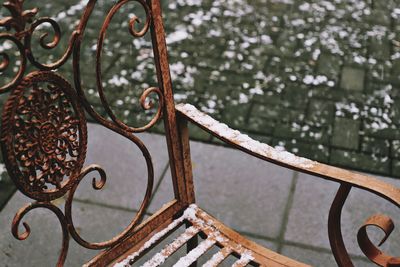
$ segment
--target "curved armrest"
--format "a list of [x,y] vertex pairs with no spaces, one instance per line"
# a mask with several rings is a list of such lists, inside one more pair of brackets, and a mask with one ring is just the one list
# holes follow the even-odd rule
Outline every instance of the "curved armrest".
[[176,107],[177,113],[224,142],[233,146],[249,154],[264,160],[301,172],[317,176],[343,184],[347,184],[369,191],[382,197],[388,200],[400,208],[400,189],[375,178],[362,174],[353,172],[321,163],[297,156],[291,153],[285,151],[281,151],[253,139],[248,136],[230,128],[225,124],[219,122],[189,104],[178,104]]

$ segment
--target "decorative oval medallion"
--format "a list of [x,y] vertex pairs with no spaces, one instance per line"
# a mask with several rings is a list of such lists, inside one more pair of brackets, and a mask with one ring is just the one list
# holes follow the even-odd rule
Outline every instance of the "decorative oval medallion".
[[31,73],[25,77],[17,88],[12,91],[4,107],[2,121],[2,151],[8,172],[18,188],[29,197],[41,201],[48,201],[61,197],[69,190],[80,173],[84,163],[87,146],[87,134],[86,121],[83,109],[79,104],[77,95],[68,82],[54,72],[41,71]]

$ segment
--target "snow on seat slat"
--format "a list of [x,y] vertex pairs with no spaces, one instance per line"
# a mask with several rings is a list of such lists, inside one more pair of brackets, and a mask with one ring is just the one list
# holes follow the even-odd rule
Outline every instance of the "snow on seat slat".
[[171,243],[166,246],[165,247],[162,251],[153,256],[150,260],[145,263],[144,263],[142,267],[155,267],[160,265],[164,263],[166,259],[174,253],[181,247],[184,245],[193,237],[198,233],[200,229],[197,228],[192,226],[193,227],[190,227],[183,233]]
[[220,251],[214,255],[204,266],[209,267],[216,266],[220,263],[233,252],[242,256],[238,261],[239,264],[245,260],[249,262],[253,259],[251,251],[230,240],[215,227],[214,227],[209,219],[203,218],[203,211],[193,204],[186,209],[181,217],[173,221],[165,228],[150,238],[143,246],[120,262],[115,264],[114,267],[124,267],[131,266],[129,262],[134,262],[138,259],[142,252],[152,247],[165,236],[185,222],[189,222],[192,225],[174,240],[163,248],[160,252],[156,253],[153,257],[142,265],[144,267],[155,267],[163,264],[167,259],[171,255],[184,245],[192,238],[201,232],[206,234],[207,238],[199,244],[186,255],[182,257],[175,263],[174,267],[182,267],[189,266],[196,261],[213,246],[216,245],[222,247]]
[[243,253],[245,254],[242,254],[240,259],[235,262],[232,266],[233,267],[242,267],[247,266],[250,262],[250,261],[254,259],[251,254]]
[[225,247],[222,249],[217,253],[212,256],[211,259],[204,264],[203,267],[215,267],[217,266],[229,256],[232,252],[231,248],[227,247]]
[[207,238],[207,239],[201,242],[197,247],[192,250],[185,256],[179,259],[179,261],[172,266],[174,267],[187,267],[199,259],[199,257],[209,250],[216,242],[216,240],[212,238]]

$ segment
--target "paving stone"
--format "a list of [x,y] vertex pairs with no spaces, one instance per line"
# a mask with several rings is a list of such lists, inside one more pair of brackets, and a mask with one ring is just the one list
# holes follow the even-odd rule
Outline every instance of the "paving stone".
[[332,149],[330,159],[330,164],[337,166],[346,166],[346,167],[360,170],[368,172],[386,175],[390,175],[390,159],[387,157],[382,157],[355,152],[336,149]]
[[328,146],[312,144],[298,141],[294,140],[289,140],[275,139],[273,143],[273,145],[280,145],[283,143],[286,150],[299,156],[304,157],[321,162],[325,163],[329,163],[329,159],[330,151]]
[[334,106],[332,102],[316,99],[314,99],[310,101],[307,114],[307,121],[308,121],[312,122],[315,126],[328,125],[332,124],[333,119],[334,115]]
[[346,66],[346,67],[343,68],[341,78],[341,88],[347,90],[362,91],[364,88],[364,84],[365,72],[364,70]]
[[288,139],[295,139],[307,142],[313,143],[313,142],[324,145],[329,145],[329,140],[330,132],[329,128],[324,128],[314,127],[307,125],[300,125],[296,123],[292,123],[291,125],[280,123],[275,126],[274,131],[274,137],[281,140]]
[[[271,120],[262,117],[256,116],[250,116],[248,124],[243,128],[249,131],[257,133],[260,135],[264,135],[271,136],[274,130],[275,122]],[[244,129],[239,129],[242,130]]]
[[396,177],[399,177],[400,175],[400,161],[396,159],[393,159],[392,162],[392,167],[391,174]]
[[[0,228],[0,260],[3,266],[15,267],[24,266],[53,266],[56,264],[62,237],[61,228],[56,216],[45,209],[36,209],[27,214],[25,220],[31,227],[31,235],[24,241],[20,241],[14,238],[11,233],[11,222],[14,215],[20,208],[31,201],[20,193],[16,193],[15,195],[0,214],[0,225],[5,226]],[[103,241],[111,238],[122,230],[124,226],[128,225],[135,213],[107,208],[95,205],[90,205],[75,201],[73,204],[73,213],[74,223],[77,229],[83,237],[90,241]],[[71,240],[68,256],[65,266],[80,266],[99,252],[85,249],[80,246],[75,242]],[[20,228],[22,232],[24,228]]]
[[[249,156],[241,152],[227,148],[208,145],[196,142],[191,142],[192,160],[196,193],[196,201],[199,206],[237,231],[242,231],[273,238],[278,236],[282,220],[283,212],[289,192],[293,172]],[[168,173],[165,181],[169,181],[170,177]],[[254,214],[254,210],[259,211]]]
[[246,122],[246,118],[248,114],[250,107],[249,105],[245,105],[241,104],[237,105],[231,104],[229,104],[225,107],[222,121],[226,123],[231,127],[238,129],[242,129]]
[[[104,188],[100,191],[93,190],[91,186],[91,179],[92,175],[88,175],[87,181],[82,181],[75,194],[75,198],[82,200],[86,200],[132,209],[138,209],[143,199],[147,185],[147,170],[145,160],[138,148],[128,140],[125,139],[99,125],[89,124],[88,151],[86,165],[93,164],[97,164],[102,165],[107,174],[107,182]],[[151,155],[154,167],[154,185],[159,180],[168,162],[168,155],[165,138],[160,135],[138,134],[138,136],[148,148]],[[171,187],[171,197],[173,191]]]
[[6,172],[4,172],[0,174],[0,211],[1,211],[3,207],[7,204],[7,202],[12,196],[16,190],[16,188],[15,186]]
[[317,69],[318,73],[326,76],[330,79],[335,80],[333,81],[338,81],[340,74],[341,67],[342,63],[342,61],[340,57],[324,53],[322,54],[321,54],[318,60]]
[[305,109],[307,105],[308,101],[308,90],[304,90],[306,89],[293,86],[288,86],[285,91],[284,96],[284,101],[281,103],[287,107],[299,109]]
[[277,45],[284,56],[289,56],[293,55],[294,52],[297,45],[297,40],[295,36],[292,32],[286,31],[282,31],[280,35],[277,40]]
[[[368,68],[369,70],[368,79],[374,82],[383,83],[381,82],[387,83],[391,82],[392,77],[391,72],[392,74],[392,65],[390,61],[386,60],[383,62],[380,61],[373,65],[369,65]],[[390,54],[388,55],[384,52],[375,52],[377,53],[376,57],[386,59],[386,57],[390,56]],[[388,49],[388,47],[382,47],[379,49]]]
[[387,128],[380,128],[376,127],[373,122],[364,121],[363,126],[363,130],[365,135],[373,137],[382,139],[395,140],[400,138],[400,133],[394,125]]
[[[324,252],[316,250],[309,249],[293,246],[287,245],[283,247],[282,255],[283,254],[289,257],[297,260],[301,262],[309,264],[312,266],[337,267],[337,264],[333,256],[329,253]],[[371,267],[376,266],[369,262],[361,260],[356,258],[357,259],[352,259],[355,267]]]
[[274,105],[274,107],[277,107],[277,103],[278,104],[282,102],[282,95],[278,93],[271,90],[272,89],[266,86],[263,91],[264,93],[263,95],[257,96],[254,98],[253,103],[258,103],[258,104],[267,106],[270,105]]
[[280,107],[278,105],[276,106],[267,105],[263,104],[254,104],[251,112],[250,118],[253,117],[257,116],[261,117],[265,119],[274,120],[278,120],[281,115],[282,111]]
[[312,97],[334,101],[338,101],[342,102],[346,100],[347,101],[351,101],[357,103],[362,103],[364,96],[361,92],[354,91],[350,91],[339,88],[332,88],[323,86],[321,87],[322,86],[309,90],[308,95],[310,97]]
[[[323,180],[319,178],[303,174],[299,174],[293,201],[293,205],[290,211],[285,240],[291,241],[316,247],[330,248],[327,230],[327,226],[329,210],[339,186],[333,182]],[[358,229],[368,217],[378,213],[382,213],[392,217],[394,221],[398,220],[399,214],[396,208],[390,203],[368,192],[353,188],[351,193],[343,209],[342,224],[342,231],[345,243],[349,253],[356,255],[363,255],[358,246],[356,239]],[[399,249],[400,243],[399,233],[393,234],[382,249],[386,252],[393,254]],[[397,180],[379,177],[383,180],[398,187],[400,182]],[[377,231],[371,237],[376,241]]]
[[285,107],[284,112],[282,112],[280,117],[280,121],[288,123],[295,122],[300,123],[304,122],[305,118],[306,115],[305,115],[303,110],[294,109],[287,107]]
[[392,118],[393,123],[397,125],[400,124],[400,99],[396,98],[394,101],[393,106],[394,106],[392,111],[390,115],[391,120]]
[[392,61],[393,66],[392,69],[392,76],[394,80],[399,81],[400,81],[400,59],[397,59]]
[[368,21],[372,24],[376,24],[385,26],[390,27],[391,21],[390,13],[386,10],[379,9],[375,9],[373,10],[372,11],[370,17],[369,15]]
[[382,156],[389,156],[390,146],[390,142],[386,140],[379,139],[367,137],[363,137],[362,142],[361,148],[362,152],[366,152],[370,154]]
[[389,59],[390,55],[390,46],[389,42],[387,38],[376,38],[376,37],[370,39],[370,55],[374,58],[382,60],[386,60]]
[[335,118],[334,127],[331,144],[336,147],[351,149],[358,149],[359,145],[359,138],[360,122],[354,120],[343,118]]
[[374,7],[375,9],[386,10],[390,11],[393,8],[398,5],[398,1],[394,0],[387,0],[389,1],[381,2],[374,2]]

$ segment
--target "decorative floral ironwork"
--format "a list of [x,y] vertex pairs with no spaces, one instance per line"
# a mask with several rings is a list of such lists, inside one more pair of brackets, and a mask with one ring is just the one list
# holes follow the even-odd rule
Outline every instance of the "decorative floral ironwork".
[[3,117],[3,153],[8,156],[6,164],[12,171],[11,176],[17,184],[21,185],[24,193],[39,200],[44,196],[48,194],[52,195],[60,191],[64,194],[70,187],[66,181],[76,179],[80,172],[84,161],[86,149],[86,122],[83,111],[76,102],[76,98],[70,85],[59,76],[51,72],[34,72],[27,76],[10,96],[5,106],[5,111]]
[[[142,220],[151,197],[154,180],[154,171],[150,153],[143,143],[134,133],[146,130],[153,126],[162,115],[163,103],[163,94],[159,88],[153,87],[146,89],[140,97],[140,104],[145,111],[154,108],[154,103],[148,99],[151,94],[157,94],[158,102],[156,114],[147,125],[137,128],[127,126],[114,116],[104,96],[102,85],[98,89],[105,109],[112,120],[107,119],[94,111],[87,99],[81,86],[79,64],[80,46],[86,26],[97,0],[89,0],[76,30],[72,32],[66,50],[60,58],[50,63],[41,63],[34,55],[32,48],[34,32],[44,24],[49,24],[53,32],[51,40],[47,32],[39,37],[39,46],[46,50],[54,49],[60,42],[62,34],[58,22],[49,17],[40,17],[33,21],[34,16],[38,13],[38,9],[23,10],[24,0],[10,0],[3,5],[10,11],[11,16],[0,20],[0,26],[4,26],[8,32],[13,29],[16,33],[0,32],[0,41],[13,43],[18,47],[20,64],[13,80],[0,88],[0,94],[12,90],[4,108],[2,117],[1,146],[8,172],[21,192],[38,201],[24,207],[15,215],[12,226],[13,235],[20,240],[26,239],[30,233],[29,225],[21,221],[25,214],[36,208],[45,208],[54,212],[60,221],[63,231],[63,243],[57,266],[62,266],[65,261],[68,249],[69,235],[84,247],[91,249],[104,249],[115,245],[132,233],[138,224]],[[110,240],[98,243],[91,243],[82,238],[75,228],[72,216],[72,204],[75,192],[83,178],[95,171],[101,176],[99,181],[93,180],[93,189],[100,190],[106,183],[106,173],[99,165],[91,165],[83,168],[87,145],[87,133],[84,109],[99,123],[137,145],[145,159],[147,170],[147,184],[143,201],[138,211],[125,230]],[[119,0],[108,13],[100,33],[96,65],[98,73],[97,81],[101,83],[101,51],[106,31],[115,13],[128,2],[137,2],[145,9],[146,17],[143,27],[137,30],[136,25],[142,22],[134,15],[129,21],[129,33],[136,38],[144,36],[149,30],[151,23],[151,11],[145,0]],[[76,90],[65,80],[53,72],[66,63],[73,53],[73,71]],[[4,72],[11,65],[9,51],[0,52],[0,72]],[[64,213],[50,202],[67,194]],[[35,71],[24,77],[28,62],[40,71]],[[20,234],[18,228],[21,222],[26,231]]]
[[23,8],[24,0],[9,0],[2,5],[8,9],[11,14],[11,17],[6,17],[0,20],[0,26],[4,26],[7,30],[11,30],[12,27],[16,32],[18,36],[22,36],[25,29],[26,24],[31,22],[38,12],[38,9],[36,8],[24,11]]
[[22,233],[20,233],[18,228],[24,216],[32,210],[38,208],[47,209],[53,212],[57,217],[60,222],[62,230],[62,243],[61,252],[58,259],[57,266],[59,267],[63,266],[64,262],[65,262],[68,251],[69,245],[69,237],[68,230],[65,217],[60,209],[54,205],[50,203],[46,202],[35,202],[26,205],[19,210],[16,214],[13,220],[12,225],[12,233],[15,238],[19,240],[24,240],[28,238],[31,232],[31,230],[27,222],[23,222],[22,224],[26,230]]

